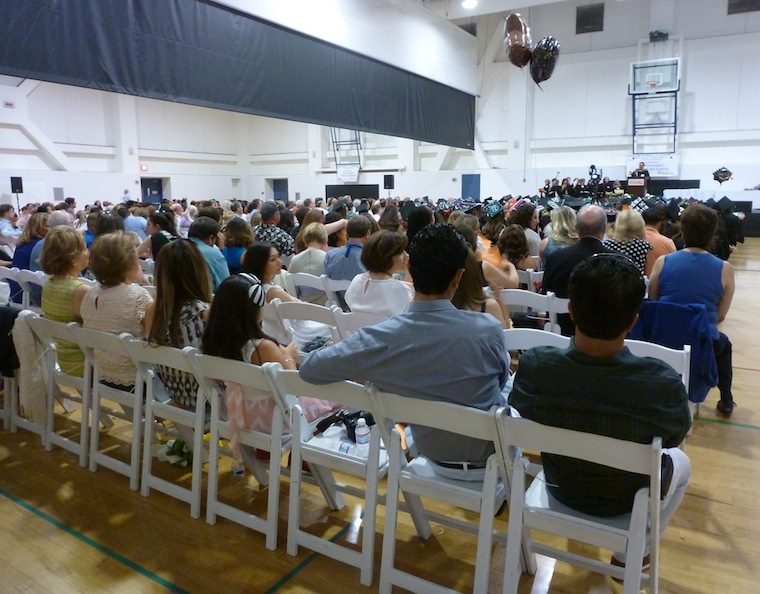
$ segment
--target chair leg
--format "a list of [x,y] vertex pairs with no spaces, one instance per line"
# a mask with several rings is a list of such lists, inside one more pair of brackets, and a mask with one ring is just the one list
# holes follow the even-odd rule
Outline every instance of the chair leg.
[[[141,487],[141,495],[147,497],[150,493],[151,478],[152,468],[152,444],[154,436],[152,431],[155,421],[153,407],[153,396],[152,383],[147,384],[147,391],[145,401],[145,435],[143,441],[143,453]],[[150,429],[151,435],[147,435]]]
[[399,490],[398,478],[401,466],[400,459],[402,453],[398,435],[394,433],[389,448],[391,458],[387,480],[386,511],[384,533],[382,548],[379,590],[380,594],[391,594],[392,588],[392,576],[394,569],[395,560],[396,528],[398,516]]
[[218,425],[219,417],[219,404],[218,395],[214,395],[211,400],[210,434],[209,449],[208,477],[206,518],[206,522],[212,525],[216,523],[216,507],[218,492],[219,436],[219,429]]
[[476,557],[476,561],[473,592],[486,592],[488,587],[490,563],[493,534],[494,516],[496,512],[495,500],[497,477],[496,463],[492,458],[488,464],[483,491],[485,495],[482,502],[481,506]]
[[[377,463],[368,465],[367,470],[365,489],[365,495],[364,514],[362,526],[362,540],[361,553],[362,557],[360,569],[360,582],[366,586],[371,586],[373,579],[373,572],[375,537],[375,533],[378,493],[378,472]],[[379,438],[376,446],[379,450]],[[377,460],[377,456],[373,459]]]
[[515,460],[512,474],[511,495],[507,542],[502,594],[517,594],[521,574],[522,538],[524,530],[522,512],[522,503],[525,492],[525,478],[524,469],[520,460]]
[[[277,546],[277,539],[279,515],[280,481],[280,472],[282,449],[282,418],[279,409],[275,409],[272,421],[273,425],[270,454],[270,460],[267,514],[266,548],[272,551],[276,550]],[[300,475],[300,464],[297,469]],[[291,474],[293,469],[291,466]]]
[[291,424],[292,432],[293,446],[291,450],[291,465],[289,499],[287,538],[287,543],[286,550],[288,555],[295,556],[298,552],[298,534],[300,530],[300,493],[302,477],[302,460],[300,448],[300,424],[296,422]]

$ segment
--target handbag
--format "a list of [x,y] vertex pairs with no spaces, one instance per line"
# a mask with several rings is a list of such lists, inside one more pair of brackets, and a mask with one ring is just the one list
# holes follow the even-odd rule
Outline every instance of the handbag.
[[319,422],[316,427],[318,432],[323,433],[329,427],[333,425],[342,423],[345,427],[346,432],[348,437],[351,441],[356,442],[356,428],[360,418],[364,418],[368,427],[375,425],[375,421],[372,413],[355,409],[341,409]]

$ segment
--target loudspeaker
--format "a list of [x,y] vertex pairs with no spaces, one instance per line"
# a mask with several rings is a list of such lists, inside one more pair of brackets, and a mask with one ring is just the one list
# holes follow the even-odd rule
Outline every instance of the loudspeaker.
[[20,194],[23,193],[23,185],[21,177],[12,177],[10,178],[12,193]]
[[390,190],[394,189],[394,175],[384,175],[384,189]]

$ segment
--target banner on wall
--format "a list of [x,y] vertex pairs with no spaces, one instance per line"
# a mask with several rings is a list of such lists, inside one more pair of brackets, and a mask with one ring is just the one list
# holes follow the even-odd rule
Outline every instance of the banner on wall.
[[360,170],[359,165],[353,164],[346,164],[342,165],[337,165],[337,176],[339,181],[346,183],[356,183],[358,180]]
[[627,158],[626,171],[628,175],[638,168],[640,162],[644,162],[651,178],[664,177],[678,177],[680,169],[680,155],[676,153],[654,153],[650,154],[631,155]]

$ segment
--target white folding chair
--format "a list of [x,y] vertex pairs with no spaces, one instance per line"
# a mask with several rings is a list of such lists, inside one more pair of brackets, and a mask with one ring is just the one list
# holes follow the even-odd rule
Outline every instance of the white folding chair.
[[[0,266],[0,280],[5,280],[9,285],[11,291],[10,295],[10,299],[7,305],[19,309],[25,309],[22,303],[23,299],[23,288],[18,281],[18,277],[19,269],[15,267],[8,267]],[[18,302],[13,301],[14,297],[18,298],[18,295],[14,295],[13,291],[14,289],[14,285],[7,281],[14,281],[16,284],[16,291],[21,291],[22,295],[21,297],[22,301]]]
[[478,533],[478,539],[473,592],[486,592],[488,581],[495,514],[508,496],[507,484],[499,479],[501,464],[494,453],[487,460],[484,481],[464,481],[451,479],[435,473],[428,459],[419,455],[407,464],[400,446],[400,435],[395,427],[396,422],[415,424],[477,439],[499,443],[494,418],[497,406],[487,411],[452,403],[417,399],[378,391],[370,385],[374,418],[390,432],[389,452],[390,464],[387,480],[386,514],[380,580],[380,593],[390,593],[393,584],[415,592],[452,592],[439,585],[403,571],[395,566],[395,553],[399,490],[407,496],[427,497],[466,509],[479,515],[478,525],[426,514],[431,518],[457,528]]
[[349,287],[351,283],[351,280],[338,280],[330,279],[325,273],[321,278],[323,282],[325,292],[327,296],[327,301],[326,305],[329,307],[334,305],[342,309],[343,307],[343,301],[338,294],[338,292],[345,292]]
[[[322,277],[306,273],[302,273],[288,272],[288,280],[292,285],[294,292],[292,294],[302,300],[321,305],[326,305],[327,298]],[[311,289],[306,292],[301,290],[303,288]]]
[[292,340],[292,336],[285,328],[276,310],[276,305],[282,301],[278,298],[274,298],[271,302],[266,303],[261,309],[262,315],[262,327],[265,333],[280,343],[287,344]]
[[42,310],[40,306],[32,305],[32,297],[33,287],[36,287],[40,290],[36,292],[40,294],[43,287],[47,281],[48,275],[41,271],[35,271],[20,269],[15,278],[22,288],[23,292],[22,299],[22,305],[24,309],[29,309],[37,313],[42,314]]
[[[530,463],[524,458],[515,459],[512,466],[510,509],[503,593],[517,593],[521,572],[520,565],[521,551],[528,550],[527,568],[530,574],[536,571],[535,553],[542,554],[593,571],[624,580],[623,594],[638,594],[642,580],[648,581],[652,594],[658,591],[658,563],[659,551],[661,439],[656,437],[651,444],[641,444],[583,432],[542,425],[529,420],[510,417],[503,409],[497,416],[502,456],[509,447],[558,454],[648,476],[650,484],[637,492],[631,513],[623,516],[598,517],[578,512],[558,502],[547,490],[545,478],[542,471],[526,490],[526,469]],[[534,541],[529,532],[533,529],[614,551],[626,551],[625,568],[610,563]],[[642,563],[648,543],[650,563],[648,575],[642,572]]]
[[561,314],[569,314],[569,298],[558,298],[552,291],[546,294],[552,297],[548,314],[549,314],[549,323],[545,329],[558,334],[561,334],[561,329],[559,325],[557,316]]
[[[142,432],[142,398],[137,387],[142,380],[136,371],[135,376],[135,388],[131,393],[105,384],[100,381],[100,369],[95,354],[95,349],[127,358],[131,358],[125,343],[134,338],[126,332],[119,335],[91,329],[77,328],[75,334],[80,348],[84,351],[87,365],[91,367],[92,387],[91,391],[92,421],[89,449],[89,471],[96,472],[98,464],[129,478],[130,489],[137,491],[139,483],[140,461],[140,451]],[[115,415],[129,420],[132,424],[129,461],[125,462],[109,454],[110,447],[100,451],[100,431],[95,419],[100,419],[105,412],[113,414],[112,410],[105,410],[101,403],[105,399],[115,402],[123,406],[125,411],[131,411],[131,418],[124,414]]]
[[543,271],[537,271],[533,269],[523,270],[518,269],[517,272],[520,286],[525,285],[527,290],[538,294],[543,278]]
[[553,346],[559,348],[567,348],[571,342],[571,338],[543,330],[524,328],[514,328],[503,330],[508,351],[509,350],[527,350],[539,346]]
[[142,268],[143,274],[153,276],[153,270],[157,264],[149,258],[144,260],[140,260],[140,268]]
[[[89,421],[91,385],[91,367],[83,363],[83,376],[75,376],[62,371],[56,360],[56,341],[77,345],[75,330],[79,326],[75,323],[65,324],[30,314],[28,318],[29,326],[42,352],[42,369],[46,392],[46,414],[43,441],[47,450],[51,451],[54,444],[78,455],[80,467],[86,466],[89,441]],[[81,401],[81,418],[79,438],[70,438],[55,432],[55,405],[59,392],[59,385],[67,386],[76,389],[81,395],[81,399],[67,395],[67,403],[71,407],[71,400]]]
[[633,355],[640,357],[652,357],[660,360],[670,365],[681,377],[683,383],[688,393],[690,377],[690,368],[691,346],[685,345],[683,349],[673,349],[665,346],[650,342],[631,339],[626,339],[625,344]]
[[[376,513],[378,498],[378,482],[388,471],[388,455],[381,450],[379,429],[376,425],[371,428],[368,454],[366,458],[337,451],[331,444],[331,439],[312,435],[297,399],[300,395],[326,399],[353,408],[367,411],[371,409],[370,397],[363,385],[348,381],[319,385],[309,384],[299,377],[298,372],[269,368],[268,372],[279,395],[291,404],[293,440],[288,527],[288,554],[297,555],[299,545],[360,569],[360,582],[367,586],[372,585],[373,571]],[[352,493],[364,498],[363,532],[360,552],[356,551],[303,530],[300,525],[301,460],[319,467],[324,467],[362,478],[365,482],[365,492]],[[341,489],[348,492],[346,485],[339,485]],[[417,505],[418,513],[422,513],[422,507]]]
[[271,385],[262,368],[247,362],[237,361],[195,353],[190,356],[196,377],[205,392],[209,394],[211,405],[207,504],[206,509],[206,519],[209,524],[215,524],[217,515],[221,516],[265,535],[267,549],[275,550],[277,546],[278,520],[280,489],[280,469],[282,455],[290,449],[291,437],[283,432],[283,414],[279,406],[274,410],[271,434],[250,430],[238,431],[240,445],[270,452],[269,473],[260,474],[259,464],[254,458],[248,461],[255,466],[251,469],[262,487],[268,485],[267,510],[265,518],[258,516],[245,510],[223,502],[218,499],[219,457],[221,452],[219,438],[229,439],[231,435],[230,424],[222,416],[220,382],[234,382],[245,388],[259,392],[262,398],[271,398]]
[[387,316],[380,314],[368,312],[344,312],[337,306],[333,306],[332,308],[338,330],[343,341],[363,327],[373,325],[388,320]]
[[546,295],[533,292],[529,290],[521,289],[501,289],[496,296],[500,303],[504,305],[510,313],[525,312],[536,318],[539,322],[545,319],[544,327],[545,331],[551,329],[551,321],[549,318],[549,312],[551,308],[551,303],[554,298],[554,294],[552,293]]
[[282,325],[299,347],[318,336],[329,336],[333,342],[339,342],[341,337],[336,324],[335,316],[330,308],[311,303],[301,302],[284,302],[274,298],[273,303],[278,317]]
[[156,415],[173,422],[193,453],[191,487],[187,488],[153,474],[152,436],[146,432],[143,441],[143,452],[141,486],[141,495],[148,497],[152,488],[189,504],[191,517],[200,518],[202,465],[204,452],[204,434],[207,396],[202,387],[198,388],[195,410],[190,410],[174,406],[167,397],[154,366],[162,365],[184,373],[193,374],[193,367],[189,355],[197,351],[192,347],[186,347],[182,350],[167,346],[154,346],[143,340],[132,339],[124,341],[127,349],[138,370],[138,378],[136,389],[138,399],[145,402],[145,423],[148,428],[154,427]]

